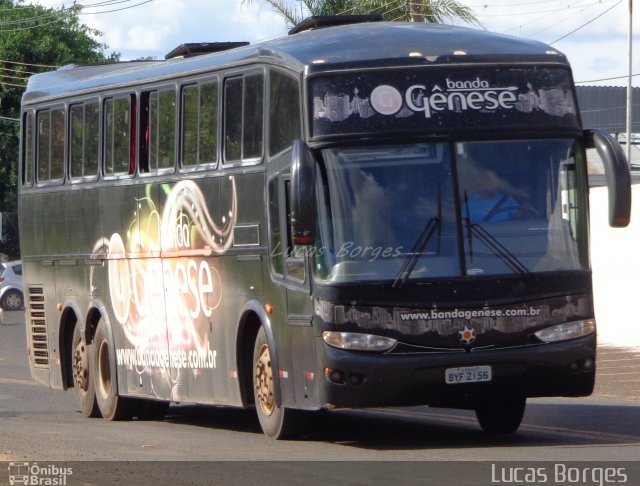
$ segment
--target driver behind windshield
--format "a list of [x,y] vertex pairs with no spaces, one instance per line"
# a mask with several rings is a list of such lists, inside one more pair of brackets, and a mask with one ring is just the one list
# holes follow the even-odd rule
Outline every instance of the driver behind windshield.
[[468,218],[470,223],[496,222],[513,220],[519,218],[522,204],[517,198],[518,190],[511,185],[508,180],[501,176],[498,168],[492,165],[483,166],[467,160],[466,168],[463,172],[463,181],[466,181],[463,194],[463,217]]

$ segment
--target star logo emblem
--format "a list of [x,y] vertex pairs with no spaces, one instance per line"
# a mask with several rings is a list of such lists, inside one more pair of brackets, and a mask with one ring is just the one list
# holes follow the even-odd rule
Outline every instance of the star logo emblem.
[[465,326],[465,328],[461,331],[459,331],[460,339],[461,342],[468,345],[475,341],[476,337],[476,333],[475,329]]

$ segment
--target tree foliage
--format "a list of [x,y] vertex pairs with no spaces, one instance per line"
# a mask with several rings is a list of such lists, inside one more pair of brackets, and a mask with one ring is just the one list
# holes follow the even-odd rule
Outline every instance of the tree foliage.
[[0,252],[11,259],[19,257],[19,243],[17,225],[17,169],[19,141],[19,122],[21,98],[29,76],[71,63],[95,63],[119,60],[119,53],[105,54],[106,45],[99,42],[100,32],[80,23],[79,19],[80,7],[56,9],[33,5],[24,5],[23,1],[0,0],[0,210],[3,214],[3,239],[0,243]]
[[[378,13],[383,15],[386,21],[407,21],[437,23],[442,23],[448,20],[457,19],[473,25],[480,26],[471,9],[461,4],[456,0],[299,0],[263,0],[283,17],[290,26],[294,26],[309,15],[349,15]],[[250,4],[253,0],[242,0],[244,4]]]

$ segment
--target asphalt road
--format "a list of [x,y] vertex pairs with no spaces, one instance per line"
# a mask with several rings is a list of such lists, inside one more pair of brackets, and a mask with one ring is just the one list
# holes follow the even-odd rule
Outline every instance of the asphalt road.
[[49,389],[32,381],[25,357],[25,331],[23,325],[0,325],[0,461],[244,461],[398,461],[452,461],[456,460],[495,461],[507,460],[584,461],[638,460],[640,454],[640,350],[604,347],[599,350],[596,392],[591,397],[574,399],[530,399],[521,429],[513,436],[494,436],[482,434],[472,412],[434,409],[426,407],[321,413],[311,419],[306,435],[297,441],[274,441],[262,435],[253,411],[188,405],[172,406],[166,419],[162,421],[107,422],[101,419],[86,419],[77,411],[71,393]]

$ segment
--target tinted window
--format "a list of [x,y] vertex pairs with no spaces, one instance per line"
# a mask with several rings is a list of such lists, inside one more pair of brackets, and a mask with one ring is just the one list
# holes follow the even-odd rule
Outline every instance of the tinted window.
[[183,89],[182,98],[182,164],[186,166],[198,165],[199,111],[199,86],[190,86]]
[[263,132],[263,113],[264,97],[263,93],[264,79],[263,74],[254,74],[225,80],[225,123],[224,127],[225,135],[225,161],[238,161],[260,158],[262,154]]
[[134,172],[130,170],[131,152],[131,101],[129,97],[110,99],[105,101],[105,124],[104,171],[105,175],[120,175]]
[[254,158],[259,158],[262,154],[263,100],[263,75],[246,77],[245,80],[243,130],[243,159]]
[[172,89],[163,91],[155,92],[150,93],[149,102],[149,170],[155,171],[174,167],[175,151],[175,114],[176,104],[175,93]]
[[71,107],[70,112],[71,131],[70,136],[70,174],[72,178],[89,177],[96,176],[98,172],[99,130],[99,107],[97,102],[87,103],[88,104],[75,105]]
[[39,181],[45,181],[49,179],[50,140],[51,136],[51,120],[50,113],[48,110],[43,112],[38,113],[38,134],[37,157],[37,176]]
[[24,122],[24,127],[23,166],[22,172],[23,176],[22,182],[26,185],[31,185],[32,169],[34,162],[34,139],[35,135],[34,126],[34,116],[32,112],[25,115]]
[[225,160],[240,160],[242,157],[242,104],[243,82],[242,78],[236,78],[225,81]]
[[39,181],[60,180],[64,178],[64,155],[65,133],[65,116],[64,111],[61,107],[60,109],[45,110],[38,113],[38,128],[37,157],[38,167],[37,172]]
[[270,132],[269,139],[269,154],[272,155],[279,153],[292,145],[293,140],[299,138],[301,133],[300,118],[300,104],[298,80],[277,71],[272,71],[270,81],[270,99],[269,128]]
[[209,164],[217,161],[218,93],[218,81],[183,88],[182,139],[183,143],[182,152],[182,166],[195,166],[201,164]]
[[281,230],[279,208],[278,176],[276,176],[269,181],[268,188],[268,197],[270,228],[270,253],[272,268],[275,273],[283,275],[283,251],[281,241]]

